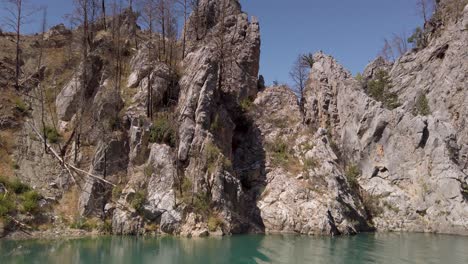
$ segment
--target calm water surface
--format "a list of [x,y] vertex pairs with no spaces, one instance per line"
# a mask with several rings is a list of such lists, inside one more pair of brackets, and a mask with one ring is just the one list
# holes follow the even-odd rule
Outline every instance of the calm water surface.
[[408,263],[428,264],[426,263],[463,264],[468,264],[468,237],[419,234],[363,234],[358,236],[333,238],[284,235],[247,235],[217,238],[189,239],[167,237],[155,238],[113,237],[89,238],[70,240],[48,240],[10,241],[0,240],[0,263],[58,263],[62,264],[73,263],[93,264],[98,263],[188,263],[192,264],[223,263],[374,263],[387,263],[391,264]]

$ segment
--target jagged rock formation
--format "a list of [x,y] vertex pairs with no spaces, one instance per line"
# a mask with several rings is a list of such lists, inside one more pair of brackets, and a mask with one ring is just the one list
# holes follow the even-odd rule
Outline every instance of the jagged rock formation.
[[[244,232],[250,228],[251,221],[244,204],[249,196],[243,192],[240,180],[233,169],[222,165],[233,158],[232,140],[235,135],[236,108],[240,101],[256,94],[260,43],[258,22],[250,23],[246,15],[242,13],[238,1],[227,1],[228,5],[223,24],[219,16],[211,17],[210,12],[220,10],[219,1],[201,1],[197,14],[192,15],[187,26],[189,52],[183,63],[185,70],[177,85],[180,90],[176,112],[179,124],[177,149],[167,149],[162,163],[171,168],[161,172],[153,161],[143,165],[148,157],[148,135],[149,125],[141,124],[139,117],[145,113],[148,79],[152,82],[153,99],[157,105],[167,98],[167,91],[175,89],[170,85],[170,72],[164,64],[156,65],[147,63],[145,52],[140,51],[132,61],[132,72],[128,81],[129,88],[137,87],[138,91],[127,111],[128,120],[131,120],[130,141],[131,164],[128,176],[130,180],[126,188],[137,185],[140,189],[147,182],[148,198],[143,210],[152,216],[149,220],[155,220],[160,223],[161,230],[168,233],[203,234],[207,232],[206,217],[187,213],[190,209],[180,201],[185,194],[181,191],[184,180],[191,185],[196,197],[191,199],[201,199],[203,203],[209,203],[214,208],[211,217],[220,218],[223,222],[223,232],[228,233]],[[119,228],[128,218],[120,207],[114,215],[114,224]],[[141,172],[150,167],[154,171],[150,180],[143,179],[137,184],[135,180]],[[135,228],[122,228],[123,233],[136,233]],[[149,160],[156,154],[153,150],[157,144],[152,144]],[[192,36],[190,32],[203,31],[203,35]],[[207,158],[209,150],[216,157]],[[228,50],[229,54],[219,54]],[[220,47],[219,37],[224,49]],[[214,126],[222,126],[217,130]],[[130,193],[127,189],[124,194]]]
[[[467,66],[467,37],[464,27],[465,21],[461,21],[445,29],[441,36],[432,40],[427,48],[406,54],[393,65],[389,65],[380,61],[371,63],[363,76],[370,79],[377,69],[389,70],[389,75],[393,86],[392,91],[397,92],[402,106],[394,110],[385,109],[380,102],[376,102],[365,93],[358,82],[332,58],[323,54],[316,54],[314,58],[316,62],[310,75],[311,80],[306,92],[306,110],[310,121],[321,126],[326,126],[339,144],[344,161],[349,164],[358,164],[362,172],[359,183],[362,194],[370,199],[366,205],[372,209],[372,222],[379,231],[421,231],[428,232],[467,233],[468,212],[466,190],[467,182],[466,157],[463,153],[467,147],[465,122],[462,116],[467,110],[466,78]],[[422,94],[427,96],[431,113],[427,116],[418,115],[415,111],[417,99]]]
[[288,87],[275,87],[267,89],[259,94],[255,102],[255,113],[254,118],[265,141],[267,152],[266,186],[258,202],[262,219],[268,232],[295,232],[305,234],[319,234],[328,235],[351,234],[369,229],[366,222],[366,213],[359,199],[355,197],[338,163],[338,158],[333,150],[325,129],[320,129],[314,134],[308,127],[303,125],[300,111],[295,94]]

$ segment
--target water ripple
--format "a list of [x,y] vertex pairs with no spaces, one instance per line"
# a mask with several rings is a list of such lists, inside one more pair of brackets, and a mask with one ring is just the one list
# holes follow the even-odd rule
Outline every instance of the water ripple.
[[388,234],[363,234],[351,237],[339,237],[335,238],[288,235],[246,235],[218,238],[190,239],[166,237],[156,238],[116,237],[89,238],[70,240],[57,240],[43,241],[39,240],[21,241],[0,240],[0,263],[70,263],[74,264],[105,263],[178,263],[202,264],[211,263],[241,263],[245,264],[268,263],[295,263],[300,264],[304,263],[325,264],[333,263],[358,264],[374,263],[391,264],[429,264],[433,263],[454,264],[468,264],[468,237],[421,234],[390,233]]

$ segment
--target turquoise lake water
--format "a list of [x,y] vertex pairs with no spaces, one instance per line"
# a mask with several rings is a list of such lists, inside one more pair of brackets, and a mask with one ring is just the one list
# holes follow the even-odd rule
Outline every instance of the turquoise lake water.
[[432,263],[455,264],[468,264],[468,237],[421,234],[409,234],[391,233],[389,234],[365,234],[349,237],[340,237],[334,238],[285,235],[245,235],[216,238],[196,238],[191,239],[167,237],[156,238],[112,237],[88,238],[65,240],[34,240],[16,241],[0,240],[0,263],[58,263],[62,264],[73,263],[93,264],[98,263],[189,263],[193,264],[222,263],[375,263],[386,263],[393,264],[406,263],[425,264]]

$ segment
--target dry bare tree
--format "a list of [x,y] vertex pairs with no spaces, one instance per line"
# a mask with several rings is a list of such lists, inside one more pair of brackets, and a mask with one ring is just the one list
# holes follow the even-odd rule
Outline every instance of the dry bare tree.
[[177,14],[178,14],[176,7],[176,0],[169,0],[166,4],[167,9],[166,10],[166,27],[165,25],[167,46],[165,60],[169,67],[169,68],[174,69],[176,62],[177,48],[178,26],[178,21],[177,23],[178,18]]
[[85,106],[88,75],[88,56],[92,47],[94,27],[94,19],[96,19],[97,7],[95,0],[74,0],[75,6],[75,10],[72,16],[81,26],[82,31],[81,34],[81,78],[80,82],[81,82],[79,110],[76,120],[75,128],[78,132],[74,133],[75,139],[75,147],[74,160],[77,161],[79,149],[80,149],[82,132],[84,118],[83,120]]
[[123,63],[122,48],[123,44],[121,28],[122,24],[122,19],[121,15],[122,11],[122,4],[120,0],[119,1],[113,0],[112,5],[112,15],[113,19],[112,20],[111,30],[112,40],[112,51],[113,55],[112,58],[113,62],[113,66],[112,71],[114,79],[114,85],[116,89],[120,90],[121,84]]
[[221,90],[226,83],[224,82],[228,79],[226,75],[227,71],[227,67],[229,64],[230,55],[228,49],[226,48],[227,42],[225,37],[226,33],[225,20],[227,16],[227,5],[226,0],[221,0],[221,4],[219,7],[219,28],[215,35],[216,55],[218,59],[218,89]]
[[386,38],[384,38],[384,44],[379,54],[379,56],[383,57],[386,61],[394,61],[401,56],[408,52],[409,49],[408,44],[408,38],[406,34],[404,33],[400,33],[402,34],[393,34],[392,38],[390,40]]
[[[131,38],[133,38],[135,46],[135,49],[138,49],[138,45],[137,26],[137,16],[139,16],[135,13],[134,12],[134,7],[133,0],[128,0],[128,6],[129,10],[133,13],[130,15],[132,15],[131,20],[132,18],[131,25],[132,23],[131,34]],[[136,2],[139,3],[145,2],[145,0],[140,0]]]
[[425,24],[427,23],[430,17],[434,11],[435,7],[435,0],[417,0],[417,2],[416,2],[419,15],[423,18]]
[[166,4],[167,0],[156,0],[156,21],[159,27],[160,39],[160,44],[159,57],[164,61],[165,61],[166,49],[166,22],[167,24],[166,11],[167,9]]
[[395,59],[395,58],[392,46],[389,40],[385,38],[384,40],[384,44],[380,52],[379,51],[379,56],[380,56],[386,60],[387,61],[394,61]]
[[[153,47],[154,49],[153,42],[154,26],[156,14],[155,10],[157,5],[156,0],[146,0],[141,4],[143,4],[141,13],[141,17],[143,21],[146,25],[148,29],[148,33],[149,39],[147,43],[148,57],[150,64],[153,60]],[[147,109],[147,117],[152,118],[152,87],[151,74],[148,74],[147,79],[147,100],[146,105]]]
[[407,42],[408,36],[404,33],[399,34],[401,35],[395,34],[393,34],[392,41],[392,45],[397,55],[398,58],[408,52],[409,49],[408,44],[408,40]]
[[200,30],[202,23],[202,17],[200,13],[200,0],[190,0],[190,7],[192,11],[192,18],[190,19],[191,25],[190,25],[195,31],[196,40],[200,40],[202,38]]
[[177,0],[177,3],[181,6],[182,10],[183,17],[184,21],[183,23],[182,42],[182,53],[181,58],[183,59],[185,58],[186,48],[186,29],[189,9],[189,5],[188,0]]
[[101,3],[102,16],[103,22],[104,30],[107,30],[106,15],[106,5],[105,0],[102,0]]
[[313,66],[314,62],[313,55],[310,53],[304,54],[298,56],[295,61],[289,74],[294,83],[292,90],[295,92],[299,99],[299,105],[301,113],[304,114],[304,105],[305,103],[304,92],[307,80],[308,79],[310,70]]
[[27,19],[34,13],[29,5],[29,1],[25,0],[3,0],[5,3],[5,10],[8,15],[4,17],[4,23],[16,34],[15,43],[15,88],[19,90],[19,83],[21,67],[21,58],[20,60],[21,52],[21,34],[22,26],[28,22]]
[[[41,114],[41,120],[42,130],[44,141],[44,152],[48,154],[47,141],[47,129],[46,125],[45,102],[45,90],[41,80],[39,80],[37,88],[36,98],[38,98],[40,104]],[[41,70],[43,62],[44,56],[45,35],[47,28],[47,6],[42,8],[43,11],[41,25],[41,36],[39,48],[39,52],[37,64],[37,73]]]

